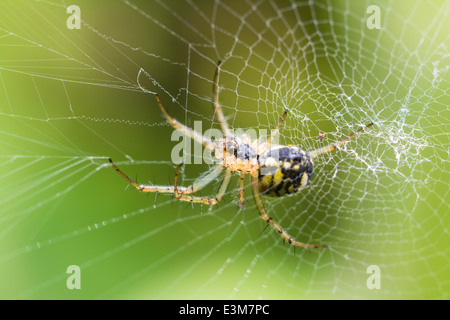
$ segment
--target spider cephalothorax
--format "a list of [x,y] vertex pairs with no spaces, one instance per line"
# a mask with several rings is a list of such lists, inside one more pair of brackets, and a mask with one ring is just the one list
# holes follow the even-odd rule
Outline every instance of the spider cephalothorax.
[[[157,192],[173,194],[178,200],[213,205],[220,201],[225,193],[231,179],[232,173],[236,172],[240,174],[239,187],[239,206],[243,208],[245,176],[250,175],[253,197],[260,216],[266,223],[274,228],[289,244],[309,248],[325,248],[327,245],[316,245],[299,242],[289,235],[266,211],[261,195],[279,197],[297,192],[306,186],[310,180],[313,172],[313,158],[336,149],[351,139],[362,133],[374,124],[371,123],[363,128],[344,139],[319,149],[308,152],[296,146],[273,145],[272,140],[278,134],[279,130],[287,115],[288,110],[285,111],[278,124],[266,141],[253,140],[245,134],[237,136],[233,135],[229,129],[219,104],[218,93],[218,82],[221,62],[219,60],[214,77],[213,86],[213,108],[225,137],[214,142],[180,123],[169,115],[157,94],[156,98],[159,106],[170,125],[192,139],[202,144],[207,148],[215,152],[215,156],[218,162],[214,169],[188,187],[179,187],[177,184],[181,163],[175,173],[174,186],[156,186],[139,184],[126,175],[110,160],[113,167],[120,175],[141,192]],[[204,187],[219,176],[225,170],[221,185],[214,197],[201,197],[190,195]]]

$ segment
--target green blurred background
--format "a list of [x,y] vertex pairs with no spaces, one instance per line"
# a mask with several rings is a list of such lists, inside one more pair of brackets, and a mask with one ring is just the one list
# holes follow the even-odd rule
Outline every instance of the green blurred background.
[[[81,30],[69,30],[65,25],[69,15],[60,1],[1,1],[0,6],[0,266],[0,299],[112,299],[259,298],[282,299],[349,298],[448,298],[450,290],[449,213],[449,41],[448,2],[379,1],[382,30],[369,30],[366,25],[368,1],[277,2],[198,1],[71,1],[81,8]],[[175,167],[169,158],[175,144],[152,95],[139,90],[137,79],[146,90],[159,93],[170,113],[188,126],[202,120],[203,130],[217,126],[210,104],[213,72],[218,59],[224,60],[221,82],[221,100],[229,123],[235,128],[271,129],[287,106],[293,111],[281,136],[281,143],[304,143],[307,150],[321,145],[315,137],[321,132],[350,133],[357,126],[373,119],[379,126],[353,146],[363,161],[346,154],[326,158],[315,173],[315,184],[302,195],[267,201],[267,208],[295,235],[308,242],[330,244],[330,251],[296,250],[295,254],[270,230],[264,229],[247,188],[246,211],[237,211],[236,178],[223,202],[215,209],[178,203],[167,195],[144,195],[128,187],[107,163],[110,156],[131,177],[156,184],[172,184]],[[382,269],[382,290],[368,290],[366,268],[374,263]],[[77,264],[81,269],[81,290],[66,289],[66,267]],[[186,185],[210,168],[206,164],[186,166],[181,178]],[[206,188],[202,195],[213,194],[218,183]],[[339,135],[331,135],[324,140],[330,142]],[[337,167],[337,181],[330,177]],[[367,167],[376,168],[373,175]]]

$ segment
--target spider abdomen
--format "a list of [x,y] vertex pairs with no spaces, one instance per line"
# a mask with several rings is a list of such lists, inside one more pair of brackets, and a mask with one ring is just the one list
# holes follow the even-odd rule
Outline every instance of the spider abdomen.
[[278,197],[294,193],[306,186],[310,179],[313,172],[313,163],[307,152],[295,146],[276,146],[260,156],[259,161],[260,165],[259,182],[259,188],[261,193],[265,195]]

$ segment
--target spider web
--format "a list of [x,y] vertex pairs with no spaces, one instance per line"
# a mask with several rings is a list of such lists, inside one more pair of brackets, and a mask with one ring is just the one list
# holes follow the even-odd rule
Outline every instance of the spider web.
[[[0,238],[0,280],[2,298],[140,298],[161,299],[214,298],[287,299],[320,298],[448,298],[450,293],[449,176],[449,1],[334,1],[200,1],[173,2],[161,1],[74,1],[81,9],[82,25],[80,30],[67,29],[67,1],[1,1],[0,6]],[[151,92],[159,94],[170,114],[191,128],[199,120],[203,130],[220,127],[211,110],[211,92],[214,69],[219,58],[223,61],[220,83],[220,101],[231,128],[272,130],[285,109],[291,109],[280,135],[280,143],[300,145],[304,150],[313,150],[339,140],[373,121],[375,126],[339,150],[317,158],[311,183],[302,192],[288,197],[264,199],[267,210],[296,240],[330,246],[323,250],[295,249],[283,243],[276,231],[265,227],[252,201],[251,190],[246,186],[245,210],[238,210],[237,177],[232,181],[223,201],[214,208],[177,202],[169,195],[139,194],[114,172],[107,160],[111,156],[123,171],[142,183],[173,184],[175,166],[170,155],[177,141],[170,141],[173,130],[166,123]],[[205,163],[199,164],[198,146],[191,144],[180,179],[185,186],[212,168]],[[81,271],[81,290],[66,289],[67,266],[78,265]],[[380,268],[381,289],[369,290],[367,268],[374,264]],[[380,9],[381,29],[369,29],[367,7],[376,4]],[[219,181],[201,191],[201,195],[213,195],[219,185]],[[148,92],[140,90],[138,81]]]

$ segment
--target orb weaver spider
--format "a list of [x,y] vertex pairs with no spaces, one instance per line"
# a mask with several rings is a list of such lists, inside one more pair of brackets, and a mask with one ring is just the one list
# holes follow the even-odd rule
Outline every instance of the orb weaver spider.
[[[373,122],[344,139],[310,152],[305,151],[297,146],[289,145],[272,145],[272,141],[278,133],[288,113],[288,109],[284,112],[277,125],[265,142],[261,142],[257,139],[252,141],[247,135],[236,136],[231,133],[219,103],[218,85],[221,62],[219,61],[216,67],[213,82],[212,104],[216,117],[220,124],[224,137],[216,141],[212,141],[182,124],[170,116],[158,95],[154,95],[163,114],[171,126],[212,151],[216,151],[215,155],[219,162],[213,170],[187,187],[177,186],[178,176],[183,164],[179,164],[175,172],[174,186],[159,186],[138,184],[119,169],[110,158],[109,160],[113,168],[126,180],[137,189],[142,192],[149,192],[172,193],[177,200],[210,205],[214,205],[220,202],[227,189],[233,173],[238,172],[240,177],[238,186],[239,194],[238,206],[242,208],[244,203],[244,196],[245,176],[250,175],[253,197],[260,216],[265,222],[273,228],[291,245],[307,248],[326,248],[328,245],[317,245],[300,242],[292,237],[267,213],[262,199],[262,195],[277,197],[295,193],[304,188],[310,180],[313,172],[313,159],[321,155],[335,150],[373,125]],[[223,170],[225,170],[224,177],[216,194],[212,197],[203,197],[190,195],[200,190],[218,177]]]

